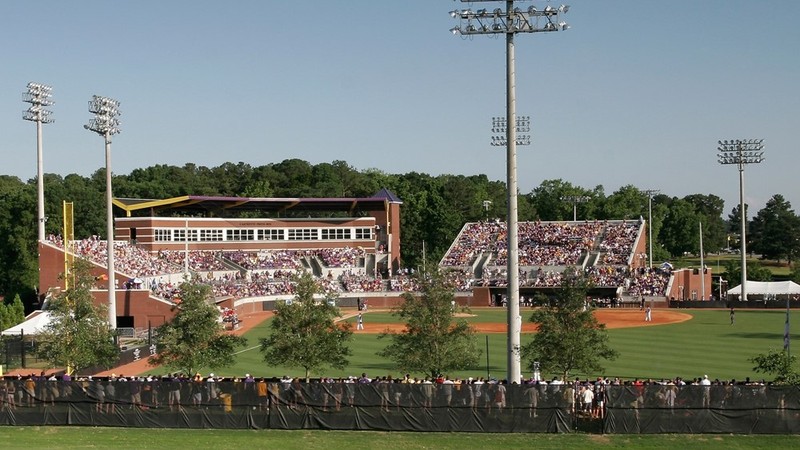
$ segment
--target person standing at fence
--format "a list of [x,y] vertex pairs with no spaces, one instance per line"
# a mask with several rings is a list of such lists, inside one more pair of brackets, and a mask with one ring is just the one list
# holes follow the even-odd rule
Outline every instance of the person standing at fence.
[[54,371],[47,379],[47,387],[44,400],[45,404],[50,404],[52,407],[55,403],[55,401],[60,395],[58,384],[58,380]]
[[24,382],[24,389],[26,396],[27,407],[33,407],[35,403],[36,382],[34,379],[34,375],[29,375]]
[[645,310],[645,321],[648,322],[652,322],[651,307],[649,306],[647,306]]
[[115,377],[112,373],[112,375],[107,381],[105,388],[106,410],[107,414],[116,414],[116,394]]
[[359,312],[357,316],[357,330],[364,330],[363,317],[362,313]]
[[674,414],[675,401],[677,397],[678,389],[674,382],[670,381],[669,380],[665,394],[665,401],[667,406],[670,410],[670,414]]
[[537,411],[539,396],[539,390],[538,381],[533,380],[527,384],[524,394],[525,403],[529,411],[529,417],[538,417]]
[[268,410],[268,386],[265,379],[262,376],[256,384],[257,401],[259,410]]
[[105,412],[105,388],[101,380],[92,381],[90,385],[90,392],[91,396],[95,398],[95,408],[96,412],[101,413]]
[[169,407],[170,411],[175,410],[181,410],[181,383],[182,381],[179,374],[175,373],[170,379],[170,385],[168,399]]
[[423,403],[423,407],[427,409],[432,408],[432,402],[434,391],[434,386],[432,382],[428,376],[422,381]]
[[710,393],[711,383],[708,377],[708,375],[704,375],[703,379],[699,383],[703,390],[702,395],[702,403],[704,408],[710,407]]
[[595,397],[593,389],[593,386],[590,384],[583,388],[581,395],[581,399],[583,403],[582,408],[584,415],[591,416]]
[[605,410],[604,412],[605,404],[605,385],[604,381],[600,380],[595,384],[595,392],[594,417],[601,419],[605,418]]
[[15,399],[16,389],[13,381],[4,382],[4,393],[5,397],[4,399],[6,404],[5,407],[12,409],[16,409],[16,403]]
[[494,406],[497,410],[498,413],[502,413],[504,408],[506,407],[506,388],[505,386],[506,380],[499,380],[495,386],[494,391]]

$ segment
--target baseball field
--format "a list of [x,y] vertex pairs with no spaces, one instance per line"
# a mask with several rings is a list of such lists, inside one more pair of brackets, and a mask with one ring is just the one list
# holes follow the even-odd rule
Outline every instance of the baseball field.
[[[737,310],[734,324],[730,324],[730,315],[728,310],[691,310],[655,309],[652,314],[653,322],[644,322],[644,313],[637,308],[625,309],[602,309],[595,312],[599,320],[608,327],[612,346],[621,354],[617,360],[605,362],[605,373],[589,374],[576,373],[572,376],[600,376],[653,379],[681,377],[690,379],[707,374],[711,378],[744,380],[747,376],[754,379],[766,377],[753,371],[749,358],[772,349],[783,349],[786,312],[780,309]],[[358,375],[365,371],[369,376],[399,375],[399,371],[388,361],[375,354],[388,343],[378,338],[379,333],[388,329],[399,331],[403,325],[388,311],[369,311],[363,315],[365,329],[354,334],[351,348],[353,352],[349,367],[344,370],[327,370],[323,375],[332,377]],[[476,328],[479,343],[483,353],[481,367],[448,375],[452,377],[486,376],[503,378],[506,370],[506,311],[501,308],[475,308],[458,313]],[[215,371],[218,375],[239,376],[248,373],[266,377],[303,374],[299,369],[267,366],[258,350],[258,340],[269,333],[269,319],[262,316],[245,318],[245,323],[250,322],[244,336],[248,338],[248,345],[240,349],[235,366]],[[523,344],[527,342],[535,331],[535,325],[528,321],[531,311],[523,308]],[[790,324],[800,324],[800,312],[793,312],[790,317]],[[355,321],[355,311],[344,311],[344,320]],[[163,373],[162,369],[150,368],[149,373]]]

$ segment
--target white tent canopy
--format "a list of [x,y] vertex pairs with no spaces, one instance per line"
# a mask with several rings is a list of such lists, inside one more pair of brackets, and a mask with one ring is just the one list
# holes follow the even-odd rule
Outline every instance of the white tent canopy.
[[[747,294],[764,295],[785,295],[800,294],[800,286],[792,281],[774,282],[746,281],[746,283],[746,288]],[[734,295],[741,294],[741,284],[732,288],[727,291],[728,295]]]
[[21,332],[27,335],[36,334],[43,330],[45,326],[51,322],[51,314],[47,311],[35,311],[29,315],[27,319],[22,323],[2,331],[2,335],[20,335]]

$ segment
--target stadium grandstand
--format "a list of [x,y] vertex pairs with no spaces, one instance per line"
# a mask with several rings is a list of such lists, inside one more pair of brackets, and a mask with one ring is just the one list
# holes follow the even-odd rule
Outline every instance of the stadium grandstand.
[[[275,301],[283,301],[294,296],[293,275],[300,271],[309,271],[315,275],[323,292],[339,297],[341,302],[355,306],[362,303],[361,293],[380,293],[390,302],[392,284],[387,279],[400,263],[399,198],[384,188],[370,198],[256,198],[185,196],[161,200],[133,199],[114,199],[115,212],[123,211],[124,217],[115,217],[114,252],[118,327],[140,329],[163,324],[171,315],[178,296],[180,282],[188,275],[206,282],[211,286],[220,308],[252,311],[272,309]],[[40,246],[40,291],[51,292],[64,286],[59,277],[69,256],[79,256],[93,263],[97,283],[95,296],[99,300],[107,289],[107,241],[96,236],[66,241],[60,236],[50,236]]]
[[[598,302],[611,304],[618,302],[638,304],[645,295],[651,301],[665,302],[670,289],[671,269],[659,266],[651,269],[647,263],[645,248],[646,223],[642,219],[635,221],[626,220],[610,221],[557,222],[519,222],[519,257],[521,302],[528,303],[536,293],[546,293],[560,286],[563,272],[569,267],[577,267],[585,273],[593,287],[589,292]],[[459,286],[472,290],[487,289],[491,304],[502,303],[507,285],[507,230],[504,221],[466,223],[440,262],[441,267],[453,270]]]
[[[400,268],[400,199],[385,188],[369,198],[291,199],[186,196],[162,200],[114,199],[115,211],[125,213],[115,218],[114,244],[118,328],[144,329],[162,324],[171,317],[175,303],[179,301],[179,286],[188,274],[211,285],[218,307],[240,314],[274,309],[275,302],[289,300],[295,293],[293,275],[304,270],[317,277],[322,292],[341,306],[393,306],[402,300],[401,293],[418,290],[411,272]],[[665,302],[674,287],[669,268],[649,268],[645,250],[645,221],[635,220],[564,222],[523,222],[519,224],[520,291],[523,304],[530,307],[536,293],[550,294],[559,287],[564,270],[576,266],[588,276],[593,286],[590,295],[604,305],[637,304],[645,296],[652,302]],[[439,264],[457,291],[458,303],[473,306],[502,305],[506,290],[507,236],[504,221],[466,222]],[[94,263],[97,301],[107,292],[107,242],[95,236],[66,242],[59,236],[52,236],[40,244],[40,292],[47,292],[64,286],[59,278],[67,256],[80,256]]]

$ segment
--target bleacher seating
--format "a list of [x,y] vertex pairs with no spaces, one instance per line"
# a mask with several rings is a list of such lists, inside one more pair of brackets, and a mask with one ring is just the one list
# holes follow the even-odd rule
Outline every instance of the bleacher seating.
[[[215,295],[243,298],[294,294],[295,286],[292,276],[301,270],[307,270],[313,259],[318,271],[323,270],[318,282],[322,291],[328,293],[363,293],[389,291],[397,292],[416,291],[418,287],[411,271],[403,270],[386,280],[368,275],[364,264],[366,253],[363,248],[292,249],[249,251],[162,251],[155,255],[123,242],[115,242],[115,259],[118,272],[134,277],[146,277],[155,281],[147,282],[153,294],[166,299],[175,298],[179,283],[155,279],[165,275],[182,273],[187,256],[192,273],[203,272]],[[561,284],[563,270],[567,267],[580,267],[595,287],[623,287],[629,295],[664,295],[669,279],[669,272],[658,270],[631,270],[630,263],[641,225],[638,221],[519,222],[520,287],[557,287]],[[502,287],[507,286],[507,230],[504,221],[466,223],[439,264],[456,291],[468,291],[477,286]],[[106,241],[95,237],[74,242],[74,252],[101,265],[106,265]],[[63,242],[59,236],[49,236],[49,242],[63,249]],[[242,272],[230,270],[239,267]]]

